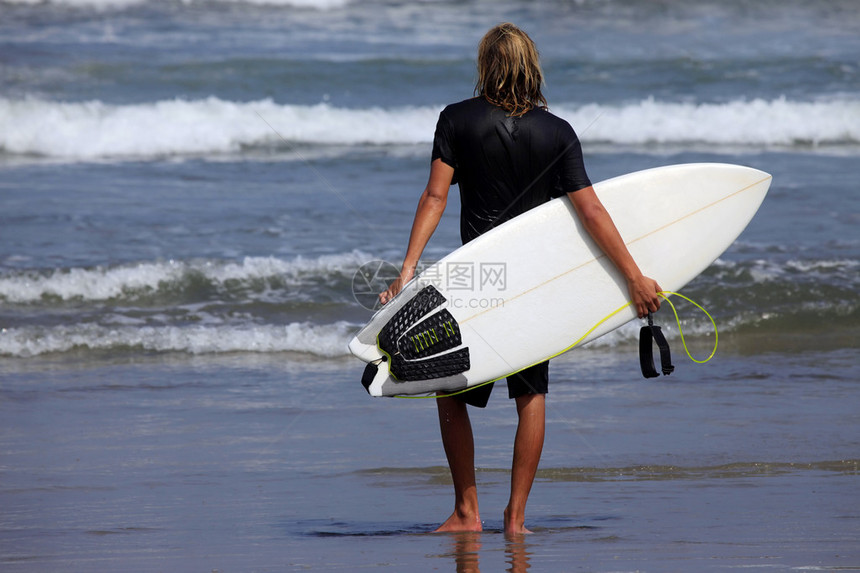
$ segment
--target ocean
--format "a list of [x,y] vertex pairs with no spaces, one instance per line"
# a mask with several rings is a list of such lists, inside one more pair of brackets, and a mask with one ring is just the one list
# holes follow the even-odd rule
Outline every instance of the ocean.
[[[713,571],[732,569],[860,571],[860,8],[855,0],[708,0],[446,1],[351,0],[0,0],[0,569],[11,572],[106,571]],[[658,166],[691,162],[736,162],[772,173],[773,185],[759,212],[734,245],[681,292],[706,308],[718,326],[718,352],[706,365],[688,360],[670,313],[657,314],[672,347],[676,373],[650,381],[640,377],[637,352],[638,320],[553,361],[547,409],[548,437],[526,518],[535,535],[507,541],[501,532],[516,415],[503,390],[472,416],[484,534],[440,535],[428,533],[451,513],[452,493],[432,400],[373,399],[359,385],[363,365],[348,354],[347,342],[373,312],[355,285],[361,265],[401,262],[418,197],[426,182],[434,126],[443,105],[473,96],[476,44],[487,29],[505,20],[525,28],[541,50],[550,110],[569,121],[581,138],[592,181]],[[714,346],[714,327],[695,307],[679,303],[684,337],[694,359],[706,356]],[[435,261],[459,245],[457,189],[424,257]]]

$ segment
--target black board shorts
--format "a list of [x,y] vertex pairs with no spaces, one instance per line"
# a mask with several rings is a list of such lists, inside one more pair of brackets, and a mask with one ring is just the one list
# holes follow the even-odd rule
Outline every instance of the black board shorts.
[[[508,393],[509,399],[513,399],[530,394],[546,394],[548,390],[548,360],[507,377]],[[495,383],[491,383],[454,396],[467,404],[481,408],[486,407]]]

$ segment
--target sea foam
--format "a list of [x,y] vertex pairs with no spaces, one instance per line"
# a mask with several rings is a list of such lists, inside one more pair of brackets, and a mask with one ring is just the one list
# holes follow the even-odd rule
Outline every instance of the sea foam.
[[[75,102],[56,102],[33,98],[0,100],[0,148],[8,154],[31,155],[72,160],[154,159],[175,156],[207,156],[245,153],[247,149],[294,147],[305,145],[352,146],[393,146],[430,144],[441,106],[346,108],[323,103],[315,105],[279,104],[270,99],[248,102],[234,102],[211,97],[197,100],[175,99],[143,104],[115,105],[99,101]],[[572,124],[584,142],[604,142],[613,144],[643,146],[655,144],[681,145],[696,144],[718,149],[725,146],[764,147],[773,146],[860,145],[860,100],[849,99],[803,103],[782,98],[773,100],[740,100],[723,103],[689,103],[663,102],[651,99],[619,105],[593,104],[579,105],[561,104],[551,109]]]
[[328,358],[348,355],[348,342],[358,327],[343,320],[335,323],[318,325],[307,322],[292,323],[282,326],[277,325],[237,326],[224,325],[214,326],[201,325],[187,326],[111,326],[87,324],[47,327],[27,327],[0,329],[0,356],[19,357],[25,358],[46,354],[85,350],[90,351],[121,351],[125,349],[136,349],[154,352],[172,352],[196,355],[241,352],[267,353],[282,352],[297,352]]
[[[46,4],[74,8],[85,8],[103,10],[117,10],[146,3],[147,0],[0,0],[0,4],[39,5]],[[218,0],[222,2],[231,2],[239,4],[261,5],[291,8],[304,8],[324,11],[343,7],[349,4],[351,0]],[[179,0],[180,4],[190,5],[212,3],[212,0]]]
[[716,145],[737,145],[780,146],[860,143],[860,101],[798,102],[785,99],[740,101],[724,103],[664,103],[650,98],[640,102],[622,106],[608,106],[593,104],[578,107],[560,106],[556,111],[579,129],[582,139],[634,145],[700,143]]
[[159,261],[132,263],[108,267],[9,271],[0,276],[0,301],[21,304],[36,303],[47,297],[64,300],[103,301],[122,299],[127,300],[171,288],[190,276],[200,277],[216,288],[228,285],[245,285],[261,280],[277,279],[287,286],[294,286],[335,275],[351,277],[358,268],[373,257],[359,251],[346,253],[289,259],[270,257],[246,257],[238,261],[200,260],[194,261]]

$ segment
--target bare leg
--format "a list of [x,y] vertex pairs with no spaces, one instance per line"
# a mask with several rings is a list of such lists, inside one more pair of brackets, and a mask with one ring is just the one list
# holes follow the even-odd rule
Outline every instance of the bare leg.
[[516,402],[519,421],[514,446],[511,480],[511,496],[504,513],[505,534],[516,535],[531,532],[524,527],[526,503],[533,483],[541,456],[545,432],[545,394],[531,394],[517,398]]
[[482,531],[482,525],[479,515],[474,460],[474,446],[472,430],[466,404],[454,398],[438,398],[437,402],[442,440],[454,484],[455,498],[455,509],[451,515],[435,532]]

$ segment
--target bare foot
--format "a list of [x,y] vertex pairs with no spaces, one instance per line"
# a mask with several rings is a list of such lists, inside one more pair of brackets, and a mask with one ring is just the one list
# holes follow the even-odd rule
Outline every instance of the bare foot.
[[507,537],[529,534],[534,533],[524,526],[524,516],[515,518],[507,507],[504,514],[504,531]]
[[506,525],[504,530],[505,536],[509,538],[514,537],[530,534],[534,533],[522,525],[518,527],[514,526],[508,526]]
[[447,520],[434,531],[434,533],[453,532],[481,532],[483,528],[480,518],[478,514],[463,514],[456,510]]

